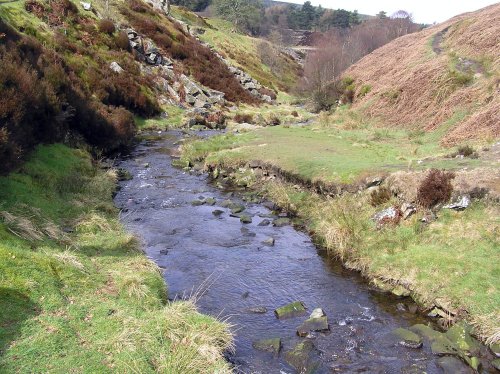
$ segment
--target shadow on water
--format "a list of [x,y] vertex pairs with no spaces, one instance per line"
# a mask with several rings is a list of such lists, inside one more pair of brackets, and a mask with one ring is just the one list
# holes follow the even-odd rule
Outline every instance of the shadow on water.
[[[132,180],[123,182],[114,202],[123,210],[127,227],[142,239],[146,254],[164,270],[171,297],[182,297],[202,288],[203,294],[198,303],[201,312],[217,316],[227,316],[235,326],[235,352],[227,357],[243,373],[292,373],[314,368],[316,373],[443,373],[428,345],[416,350],[400,346],[391,333],[394,329],[430,321],[410,312],[414,304],[411,300],[385,295],[371,288],[359,274],[345,269],[337,262],[320,255],[309,237],[290,226],[276,227],[260,224],[273,213],[261,204],[246,203],[231,193],[219,190],[210,184],[205,175],[197,175],[171,167],[171,155],[181,134],[171,132],[165,137],[156,135],[139,143],[130,154],[123,158],[119,166],[128,170],[133,176]],[[304,339],[296,335],[297,328],[315,308],[322,308],[328,317],[329,332],[312,332]],[[281,320],[276,318],[273,310],[298,299],[307,306],[307,315]],[[256,350],[253,346],[256,341],[268,338],[281,338],[282,347],[279,355]],[[222,203],[226,198],[245,206],[245,213],[252,218],[252,223],[242,224]],[[297,363],[290,351],[297,347],[307,350]],[[192,201],[214,197],[214,205],[192,205]],[[268,246],[263,243],[271,237],[275,240],[274,246]]]

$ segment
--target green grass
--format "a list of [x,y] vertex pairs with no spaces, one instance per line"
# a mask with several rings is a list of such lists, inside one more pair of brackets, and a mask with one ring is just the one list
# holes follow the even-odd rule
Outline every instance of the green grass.
[[185,123],[186,119],[184,115],[185,110],[176,106],[168,105],[162,109],[168,114],[168,118],[155,118],[147,119],[140,117],[135,116],[135,121],[136,125],[139,130],[165,130],[169,129],[182,127]]
[[254,38],[236,31],[231,23],[227,21],[219,19],[208,19],[207,22],[210,26],[204,28],[205,32],[200,35],[200,39],[212,46],[235,66],[239,67],[263,85],[267,87],[281,91],[288,91],[296,85],[298,77],[301,72],[300,66],[289,58],[281,54],[278,58],[280,63],[281,69],[281,73],[273,73],[269,67],[263,63],[258,51],[258,46],[262,39]]
[[370,197],[368,193],[357,195],[346,194],[336,199],[329,199],[307,192],[299,192],[291,185],[270,181],[263,188],[266,194],[279,205],[290,211],[297,213],[315,234],[315,239],[335,257],[339,258],[350,267],[360,270],[371,279],[377,278],[393,284],[401,284],[412,290],[414,297],[425,305],[431,305],[437,299],[443,300],[456,308],[468,311],[467,320],[478,327],[478,333],[485,339],[498,334],[500,298],[498,284],[500,253],[500,208],[498,204],[489,207],[478,201],[462,213],[443,209],[438,215],[438,220],[427,226],[420,222],[422,212],[394,227],[388,226],[380,230],[376,228],[371,218],[374,213],[397,202],[393,200],[380,207],[372,207],[369,202]]
[[[471,159],[457,160],[444,157],[452,150],[440,147],[439,140],[454,123],[466,114],[461,112],[456,114],[438,130],[430,133],[383,128],[364,121],[358,114],[346,108],[341,108],[333,115],[321,114],[310,127],[292,127],[286,126],[268,127],[254,131],[251,136],[235,137],[235,144],[228,144],[227,149],[220,148],[217,137],[191,145],[191,154],[195,153],[196,146],[203,149],[203,156],[209,155],[206,160],[208,164],[222,163],[236,165],[242,164],[251,159],[261,160],[293,173],[305,180],[350,183],[354,182],[360,177],[399,170],[420,170],[435,167],[439,168],[458,169],[466,167],[488,166],[484,161]],[[288,118],[270,106],[270,112],[276,112],[280,118]],[[209,152],[212,143],[218,144]],[[253,113],[242,109],[242,113]]]
[[60,145],[38,147],[20,171],[0,179],[0,373],[50,372],[55,373],[82,372],[109,373],[116,372],[131,373],[166,372],[171,373],[228,372],[228,367],[221,352],[232,343],[228,326],[198,312],[192,302],[167,303],[167,291],[160,270],[139,251],[136,239],[123,230],[112,202],[116,177],[114,172],[98,170],[87,153]]

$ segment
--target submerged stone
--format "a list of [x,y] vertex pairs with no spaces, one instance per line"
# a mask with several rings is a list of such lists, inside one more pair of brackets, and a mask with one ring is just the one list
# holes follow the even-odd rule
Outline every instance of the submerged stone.
[[293,367],[300,373],[314,373],[315,369],[319,366],[319,362],[317,360],[317,351],[314,345],[310,340],[307,340],[297,344],[292,350],[285,353],[284,357],[286,362]]
[[252,218],[248,215],[244,214],[240,216],[240,219],[241,223],[247,224],[252,223]]
[[441,368],[445,374],[467,374],[472,373],[472,370],[465,365],[462,361],[454,357],[450,356],[446,356],[441,358],[437,360],[437,366]]
[[257,341],[252,344],[253,348],[258,350],[263,351],[269,352],[277,355],[280,351],[282,346],[280,338],[272,338],[270,339],[265,339],[259,340]]
[[296,301],[276,309],[275,314],[278,319],[290,318],[304,315],[306,313],[306,309],[305,306],[302,301]]
[[132,180],[133,178],[132,174],[127,170],[122,168],[118,168],[120,169],[117,169],[117,177],[119,181],[125,181]]
[[392,332],[392,333],[399,338],[398,343],[402,346],[410,348],[414,348],[414,349],[422,347],[423,343],[422,342],[422,338],[415,333],[409,330],[402,328],[398,328]]
[[275,239],[271,237],[267,239],[262,242],[265,245],[270,246],[274,246],[275,242]]
[[213,215],[217,217],[221,216],[224,212],[222,210],[216,209],[218,210],[214,210],[212,213]]
[[248,312],[256,314],[264,314],[268,312],[267,308],[262,306],[257,306],[259,307],[253,307],[248,309]]
[[265,219],[261,221],[258,225],[259,226],[267,226],[271,224],[271,221],[267,219]]
[[278,227],[283,227],[289,225],[291,222],[292,221],[288,218],[278,218],[273,221],[273,226]]
[[194,206],[200,206],[205,204],[205,201],[203,200],[195,200],[191,202],[191,205]]
[[303,337],[307,336],[309,332],[314,331],[325,331],[329,330],[329,328],[328,321],[326,316],[321,316],[323,317],[314,318],[310,318],[304,322],[301,326],[299,326],[297,330],[297,334],[302,337]]

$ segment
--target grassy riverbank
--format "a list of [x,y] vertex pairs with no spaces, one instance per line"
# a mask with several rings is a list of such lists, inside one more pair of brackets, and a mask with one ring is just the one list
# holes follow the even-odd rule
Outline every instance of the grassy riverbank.
[[[442,168],[460,171],[456,179],[473,183],[467,173],[477,172],[488,177],[493,190],[498,184],[498,176],[494,172],[499,160],[483,159],[460,159],[444,157],[455,150],[443,148],[439,145],[440,133],[410,132],[371,127],[353,112],[346,109],[333,116],[318,119],[310,128],[271,127],[240,135],[227,135],[186,144],[183,148],[183,157],[193,163],[203,161],[208,168],[217,169],[219,175],[227,175],[233,180],[250,175],[251,187],[262,192],[284,209],[298,216],[315,238],[332,256],[340,258],[348,267],[359,270],[378,285],[403,294],[409,291],[412,297],[428,308],[436,306],[452,314],[453,319],[464,318],[476,326],[478,335],[489,342],[498,341],[500,337],[498,310],[500,306],[500,294],[498,286],[500,235],[500,205],[490,200],[478,200],[462,213],[444,209],[438,212],[436,220],[428,224],[420,221],[427,212],[423,209],[398,225],[386,225],[380,229],[371,218],[375,213],[391,206],[400,206],[402,202],[412,202],[410,190],[417,188],[427,168]],[[387,176],[383,185],[399,195],[377,204],[372,204],[371,190],[360,189],[356,186],[363,181],[377,175]],[[315,180],[329,184],[356,185],[355,192],[333,198],[318,194],[304,187]],[[246,168],[249,161],[263,161],[270,174],[273,167],[295,176],[295,180],[291,181],[262,177],[262,170]]]
[[232,338],[227,325],[197,312],[193,302],[167,302],[167,291],[159,268],[144,256],[136,239],[125,231],[119,221],[118,212],[113,205],[112,196],[116,182],[116,172],[97,169],[86,152],[59,145],[38,147],[20,171],[0,178],[0,369],[1,373],[28,372],[97,372],[146,373],[150,372],[187,373],[230,372],[221,352],[231,345]]

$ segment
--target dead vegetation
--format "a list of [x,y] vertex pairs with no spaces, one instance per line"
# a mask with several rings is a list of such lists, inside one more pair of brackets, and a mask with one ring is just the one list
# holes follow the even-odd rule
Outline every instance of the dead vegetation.
[[[362,109],[370,116],[383,119],[384,123],[394,126],[433,131],[439,129],[443,130],[442,145],[450,146],[475,139],[490,140],[500,137],[500,104],[498,71],[500,64],[500,56],[498,52],[498,35],[500,31],[500,5],[496,4],[473,13],[458,16],[446,22],[397,39],[366,56],[346,71],[345,75],[354,78],[356,90],[360,90],[364,85],[369,85],[372,89],[364,95],[358,95],[354,102],[355,107]],[[473,61],[474,66],[480,66],[480,72],[463,71],[456,61]],[[431,47],[435,36],[442,32],[438,53]]]

